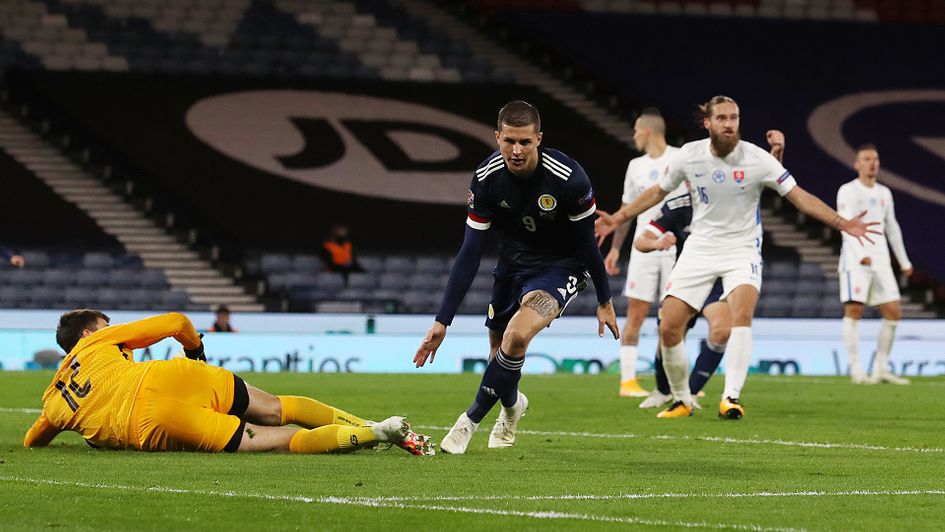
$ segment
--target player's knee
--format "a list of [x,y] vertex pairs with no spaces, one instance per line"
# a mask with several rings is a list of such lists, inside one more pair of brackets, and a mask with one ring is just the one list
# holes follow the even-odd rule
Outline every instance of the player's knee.
[[881,309],[882,318],[887,320],[894,321],[899,321],[901,318],[901,307],[897,304],[887,306]]
[[683,331],[678,327],[664,321],[660,323],[660,337],[663,344],[667,346],[675,346],[682,342],[683,338]]
[[519,357],[524,356],[529,340],[528,336],[523,332],[511,327],[504,332],[502,343],[502,351],[506,354],[513,357]]
[[728,342],[731,332],[731,326],[727,324],[717,325],[710,324],[709,339],[710,342],[716,345],[724,345]]
[[846,303],[844,306],[844,317],[845,317],[857,320],[861,319],[863,314],[864,308],[863,304],[851,303]]

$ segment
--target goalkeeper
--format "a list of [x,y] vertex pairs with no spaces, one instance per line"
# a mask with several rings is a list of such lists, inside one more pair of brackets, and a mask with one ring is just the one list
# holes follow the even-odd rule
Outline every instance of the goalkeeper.
[[[385,443],[396,445],[415,455],[433,454],[433,446],[428,437],[412,433],[404,417],[394,416],[375,424],[307,397],[275,396],[246,384],[241,378],[223,368],[207,365],[201,338],[186,315],[172,313],[110,327],[108,317],[98,310],[73,310],[62,315],[56,333],[58,343],[67,354],[43,397],[43,412],[28,431],[23,444],[27,447],[46,447],[60,431],[76,431],[93,447],[155,451],[251,452],[286,451],[297,453],[323,453],[352,451]],[[132,350],[148,346],[170,336],[182,344],[186,357],[135,363]]]

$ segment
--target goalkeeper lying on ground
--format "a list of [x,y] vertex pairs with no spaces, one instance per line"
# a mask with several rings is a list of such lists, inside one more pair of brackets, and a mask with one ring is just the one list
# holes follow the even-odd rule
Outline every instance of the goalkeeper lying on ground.
[[[109,327],[108,317],[100,311],[84,309],[63,313],[57,331],[57,343],[68,353],[43,396],[43,412],[25,436],[25,447],[46,447],[60,431],[75,431],[95,447],[152,451],[207,451],[211,452],[290,451],[294,453],[320,453],[352,451],[385,443],[396,445],[415,455],[433,454],[433,445],[427,436],[412,433],[404,417],[394,416],[375,424],[307,397],[272,395],[249,385],[228,370],[206,364],[202,341],[187,316],[173,313]],[[187,357],[135,363],[132,350],[150,345],[170,336],[182,344]]]

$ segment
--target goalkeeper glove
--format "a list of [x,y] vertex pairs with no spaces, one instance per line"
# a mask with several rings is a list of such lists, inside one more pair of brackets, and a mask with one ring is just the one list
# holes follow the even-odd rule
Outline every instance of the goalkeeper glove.
[[199,333],[199,338],[201,339],[199,344],[196,348],[192,349],[184,349],[185,356],[190,359],[195,360],[206,362],[207,360],[204,350],[204,346],[202,341],[203,333]]

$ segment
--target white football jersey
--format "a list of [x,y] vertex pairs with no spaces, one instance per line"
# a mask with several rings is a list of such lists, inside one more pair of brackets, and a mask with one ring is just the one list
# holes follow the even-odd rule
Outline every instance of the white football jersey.
[[[842,245],[838,271],[848,271],[881,267],[889,267],[891,263],[889,251],[890,245],[902,269],[907,269],[911,267],[903,242],[901,230],[895,216],[892,194],[889,188],[879,183],[870,188],[857,178],[841,186],[837,195],[837,212],[845,218],[851,219],[865,210],[864,222],[880,222],[871,228],[884,234],[869,234],[869,238],[873,240],[872,244],[865,240],[861,243],[854,237],[842,232]],[[871,267],[861,265],[861,260],[868,256],[872,263]]]
[[[680,149],[668,145],[662,155],[657,158],[653,158],[646,154],[631,160],[628,165],[625,175],[624,188],[622,199],[623,204],[632,203],[642,192],[656,184],[666,168],[670,156]],[[658,215],[665,201],[665,200],[639,214],[636,219],[636,227],[633,239],[640,235],[654,217]],[[675,255],[675,249],[653,251],[648,255]],[[681,189],[666,197],[669,198],[685,192],[684,183]]]
[[684,144],[671,158],[665,172],[659,181],[660,188],[667,192],[675,190],[686,180],[691,184],[693,203],[693,216],[690,235],[685,245],[714,250],[724,250],[754,245],[760,250],[762,232],[760,212],[760,197],[764,187],[774,188],[782,197],[797,185],[793,176],[768,152],[749,142],[739,141],[734,150],[724,158],[718,158],[710,151],[710,138]]

